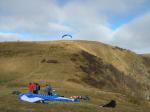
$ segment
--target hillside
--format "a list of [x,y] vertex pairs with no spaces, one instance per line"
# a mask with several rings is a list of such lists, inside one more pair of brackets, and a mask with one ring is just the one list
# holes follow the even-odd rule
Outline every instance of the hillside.
[[[0,98],[2,98],[2,101],[0,101],[0,110],[11,111],[20,111],[24,112],[28,110],[31,112],[42,112],[45,107],[47,111],[51,110],[54,112],[60,111],[62,107],[65,108],[64,111],[73,112],[78,108],[78,112],[93,112],[101,111],[105,112],[110,111],[102,108],[98,108],[98,105],[102,104],[110,100],[110,99],[114,99],[118,101],[119,105],[116,109],[112,110],[112,111],[133,112],[137,111],[138,112],[147,111],[150,106],[146,100],[149,100],[150,92],[150,58],[135,54],[134,52],[117,47],[110,46],[99,42],[89,41],[51,41],[49,42],[6,42],[0,43],[0,86],[4,92],[0,93]],[[38,82],[44,87],[46,83],[50,83],[59,93],[69,97],[69,96],[74,95],[89,95],[92,100],[88,102],[83,102],[79,104],[73,104],[53,103],[49,105],[35,104],[31,106],[27,103],[20,102],[14,97],[10,95],[11,91],[15,89],[18,89],[24,92],[27,92],[26,87],[29,82]],[[40,106],[36,109],[36,105]],[[16,107],[19,105],[18,109]]]

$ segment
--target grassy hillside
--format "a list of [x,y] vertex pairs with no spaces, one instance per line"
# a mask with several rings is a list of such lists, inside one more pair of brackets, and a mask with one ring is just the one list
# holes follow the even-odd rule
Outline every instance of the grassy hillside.
[[[57,111],[68,112],[74,112],[78,109],[78,112],[96,112],[100,111],[107,112],[111,111],[117,112],[115,111],[127,112],[125,111],[134,112],[140,112],[149,111],[150,105],[147,101],[143,100],[149,98],[150,83],[150,79],[149,58],[145,58],[132,52],[118,47],[114,47],[97,42],[85,41],[52,41],[48,42],[8,42],[0,43],[0,86],[2,91],[0,94],[1,101],[0,102],[0,111],[14,111],[14,112],[18,111],[25,112],[23,111],[35,112],[39,111],[40,112],[46,111],[59,112]],[[68,97],[74,95],[89,95],[91,98],[91,100],[86,102],[84,101],[80,103],[58,103],[52,102],[48,105],[38,104],[32,104],[24,102],[20,102],[17,98],[11,95],[11,91],[17,89],[23,92],[27,92],[26,87],[29,82],[38,82],[44,87],[46,83],[50,83],[54,87],[58,93]],[[104,109],[97,106],[107,102],[112,99],[115,99],[118,103],[117,108],[113,109]]]

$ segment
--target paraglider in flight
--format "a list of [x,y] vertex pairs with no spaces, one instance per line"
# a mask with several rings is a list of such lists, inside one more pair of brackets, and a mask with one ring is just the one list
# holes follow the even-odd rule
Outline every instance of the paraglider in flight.
[[66,34],[61,37],[63,38],[68,37],[72,38],[72,36],[68,34]]

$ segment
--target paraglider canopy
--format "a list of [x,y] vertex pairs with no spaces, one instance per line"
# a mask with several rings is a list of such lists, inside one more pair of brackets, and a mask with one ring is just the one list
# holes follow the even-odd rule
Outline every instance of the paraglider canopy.
[[71,38],[73,37],[69,34],[66,34],[61,37],[63,38],[67,37]]

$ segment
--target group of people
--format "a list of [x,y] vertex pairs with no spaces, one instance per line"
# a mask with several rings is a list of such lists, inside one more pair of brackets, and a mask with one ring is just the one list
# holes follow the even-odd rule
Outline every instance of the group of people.
[[[28,88],[30,93],[31,92],[35,94],[39,94],[39,92],[41,88],[41,86],[37,83],[29,83]],[[45,93],[48,95],[52,95],[52,91],[53,91],[52,87],[50,85],[46,85],[45,89]]]
[[37,83],[29,83],[28,88],[30,93],[31,92],[35,94],[38,94],[40,90],[40,85]]

